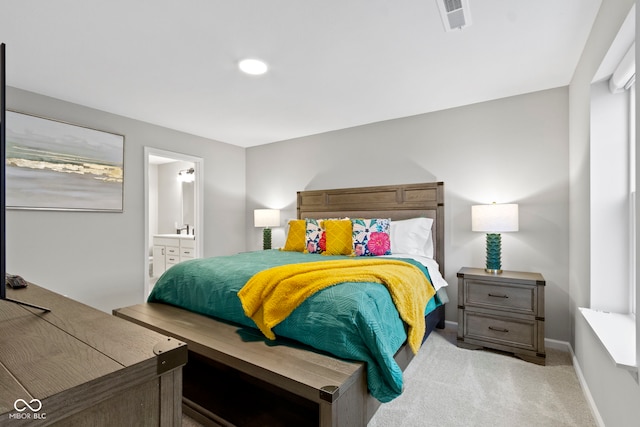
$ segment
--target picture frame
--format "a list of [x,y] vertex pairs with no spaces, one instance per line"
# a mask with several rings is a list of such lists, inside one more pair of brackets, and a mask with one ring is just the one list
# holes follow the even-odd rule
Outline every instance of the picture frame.
[[15,111],[6,111],[6,203],[8,209],[80,211],[123,212],[124,198],[124,136],[117,134]]

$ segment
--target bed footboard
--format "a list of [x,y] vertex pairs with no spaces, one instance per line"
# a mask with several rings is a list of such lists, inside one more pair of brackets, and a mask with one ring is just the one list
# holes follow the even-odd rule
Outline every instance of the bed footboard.
[[[286,340],[268,341],[257,330],[223,322],[169,305],[154,303],[147,303],[114,310],[114,315],[188,343],[189,360],[183,371],[183,412],[205,425],[214,426],[246,426],[283,425],[334,427],[343,426],[366,426],[381,404],[367,392],[365,363],[361,362],[350,362],[321,353],[301,344]],[[425,318],[428,334],[444,320],[444,305]],[[403,371],[414,356],[405,344],[394,357]]]

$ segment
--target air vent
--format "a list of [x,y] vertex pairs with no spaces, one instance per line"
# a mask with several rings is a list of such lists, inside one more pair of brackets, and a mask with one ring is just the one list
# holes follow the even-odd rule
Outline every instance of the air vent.
[[471,17],[468,0],[436,0],[446,32],[447,31],[451,31],[468,27],[471,23]]
[[448,13],[456,11],[462,9],[462,4],[461,0],[443,0],[443,5],[444,3],[445,8]]

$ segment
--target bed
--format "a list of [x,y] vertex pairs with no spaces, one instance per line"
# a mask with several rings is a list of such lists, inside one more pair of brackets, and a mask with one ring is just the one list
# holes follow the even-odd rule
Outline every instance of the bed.
[[[303,226],[304,248],[288,237],[284,250],[259,251],[182,263],[168,270],[159,281],[146,304],[114,310],[115,315],[185,341],[189,347],[189,364],[185,367],[183,410],[206,425],[306,425],[339,426],[366,425],[381,403],[391,400],[402,392],[402,371],[434,327],[444,327],[444,304],[447,300],[444,274],[444,184],[433,183],[327,190],[302,191],[297,194],[297,219],[290,222],[289,237],[295,233],[293,227]],[[268,314],[269,301],[261,302],[250,315],[253,294],[246,290],[254,284],[263,295],[269,273],[292,270],[331,278],[353,267],[355,273],[338,286],[329,281],[323,288],[313,291],[284,314],[279,313],[286,304],[283,299],[270,302],[281,316],[274,323]],[[403,275],[396,288],[361,278],[362,272],[380,268],[401,270]],[[356,229],[365,232],[361,247],[352,245],[350,254],[337,244],[336,231],[348,221],[350,238]],[[416,284],[425,278],[432,288],[423,295],[400,296],[399,288],[413,290],[417,285],[407,286],[409,269]],[[416,250],[415,238],[397,240],[407,234],[423,233],[426,224],[431,234]],[[405,313],[417,311],[403,307],[425,297],[418,320]],[[287,300],[300,289],[300,276],[294,276],[294,287],[283,293]],[[389,238],[388,245],[375,246],[374,234]],[[277,289],[282,290],[288,281],[273,273]],[[210,284],[215,276],[219,284],[212,291]],[[318,226],[317,239],[313,238],[313,224]],[[391,234],[369,232],[376,231],[391,230]],[[363,252],[377,256],[358,256]],[[404,249],[390,253],[389,248]]]

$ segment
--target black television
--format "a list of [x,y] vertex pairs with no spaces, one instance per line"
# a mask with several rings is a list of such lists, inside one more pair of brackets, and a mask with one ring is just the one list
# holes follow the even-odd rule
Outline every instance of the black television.
[[5,43],[0,43],[0,148],[1,156],[0,179],[0,200],[1,206],[0,213],[1,217],[0,221],[1,225],[1,240],[2,242],[0,260],[0,267],[3,279],[0,284],[0,299],[43,310],[46,312],[50,311],[48,308],[8,298],[6,294],[7,273],[6,268],[6,47]]
[[1,208],[0,212],[1,218],[1,228],[0,233],[2,242],[1,251],[1,270],[3,279],[0,284],[0,299],[6,299],[6,197],[5,193],[6,189],[6,128],[6,88],[5,43],[0,43],[0,126],[1,166],[0,182],[1,180],[0,190]]

